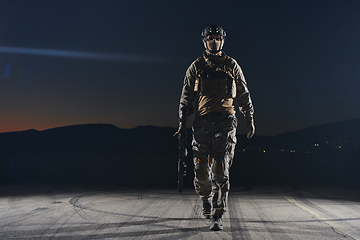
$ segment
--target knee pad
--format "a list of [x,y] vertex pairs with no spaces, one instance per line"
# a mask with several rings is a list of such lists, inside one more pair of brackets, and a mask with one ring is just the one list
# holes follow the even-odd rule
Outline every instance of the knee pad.
[[215,184],[220,186],[227,183],[228,181],[228,177],[222,174],[213,174],[213,178],[212,176],[213,181]]
[[209,165],[206,163],[196,163],[195,161],[194,174],[195,172],[195,177],[198,182],[204,181],[208,181],[209,179],[209,171],[210,173]]

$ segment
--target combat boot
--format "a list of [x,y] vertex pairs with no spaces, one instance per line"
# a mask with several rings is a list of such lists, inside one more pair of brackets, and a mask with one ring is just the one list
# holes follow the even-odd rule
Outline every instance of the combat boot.
[[210,219],[211,215],[211,211],[212,207],[210,202],[206,201],[204,201],[203,204],[203,209],[202,207],[203,215],[208,219]]
[[223,227],[222,220],[221,216],[217,216],[213,215],[211,216],[210,225],[210,230],[216,231],[223,230]]

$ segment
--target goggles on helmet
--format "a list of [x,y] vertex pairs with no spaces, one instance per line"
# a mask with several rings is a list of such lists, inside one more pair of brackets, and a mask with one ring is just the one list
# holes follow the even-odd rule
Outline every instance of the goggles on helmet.
[[215,41],[220,41],[224,38],[222,36],[218,35],[209,35],[204,38],[208,41],[217,40]]

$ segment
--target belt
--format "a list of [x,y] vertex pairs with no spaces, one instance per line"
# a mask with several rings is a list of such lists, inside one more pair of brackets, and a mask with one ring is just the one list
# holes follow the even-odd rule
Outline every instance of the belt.
[[210,117],[219,117],[231,115],[232,114],[227,113],[217,112],[210,112],[206,114],[203,116]]

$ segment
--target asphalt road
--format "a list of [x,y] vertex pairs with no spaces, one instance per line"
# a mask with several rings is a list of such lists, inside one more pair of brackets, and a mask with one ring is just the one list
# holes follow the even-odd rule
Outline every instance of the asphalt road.
[[209,221],[201,216],[201,202],[192,189],[186,190],[180,194],[173,190],[129,190],[105,186],[69,186],[65,185],[57,186],[13,186],[1,185],[0,190],[0,239],[134,239],[266,239],[327,239],[360,239],[360,193],[356,190],[324,187],[298,188],[283,186],[238,188],[231,190],[229,200],[229,210],[224,217],[224,230],[216,232],[209,230]]

